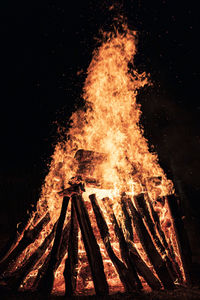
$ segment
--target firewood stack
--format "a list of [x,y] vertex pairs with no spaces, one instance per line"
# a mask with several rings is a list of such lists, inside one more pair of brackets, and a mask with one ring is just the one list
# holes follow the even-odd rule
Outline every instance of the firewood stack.
[[[80,162],[76,183],[73,179],[70,187],[62,191],[63,200],[59,218],[38,247],[25,261],[18,263],[21,253],[37,240],[38,236],[51,220],[48,212],[41,219],[36,221],[36,226],[32,230],[30,225],[33,220],[37,219],[37,213],[33,215],[15,239],[4,252],[0,258],[0,285],[8,289],[17,291],[21,288],[25,279],[32,270],[37,271],[31,282],[31,289],[46,294],[51,294],[54,286],[55,274],[64,259],[64,270],[65,294],[70,297],[76,293],[78,275],[80,232],[87,256],[96,295],[108,295],[110,289],[105,270],[104,261],[93,224],[95,221],[101,241],[105,248],[110,261],[114,267],[125,292],[129,293],[143,290],[145,285],[153,290],[168,289],[174,289],[177,283],[181,285],[189,280],[182,250],[183,241],[179,240],[177,229],[175,238],[179,248],[180,258],[184,271],[176,259],[175,250],[172,244],[166,236],[161,225],[160,218],[146,192],[133,197],[128,196],[125,192],[121,194],[120,201],[121,211],[123,212],[124,228],[113,208],[113,201],[107,197],[99,200],[94,193],[89,196],[89,203],[82,197],[88,184],[95,184],[95,179],[88,178],[88,173],[85,169],[83,155],[87,154],[79,151],[76,156]],[[120,250],[120,256],[116,254],[115,248],[112,244],[111,235],[114,235]],[[71,210],[69,221],[66,222],[66,216],[69,206]],[[95,155],[90,151],[89,155],[94,165]],[[136,247],[138,240],[141,245],[142,253]],[[113,232],[111,233],[107,221],[112,224]],[[91,220],[89,205],[95,219]],[[91,173],[91,165],[88,160],[87,168]],[[96,163],[102,157],[98,154],[96,158]],[[158,201],[168,201],[167,197]],[[145,253],[147,260],[140,254]],[[170,196],[170,203],[174,196]],[[81,171],[83,176],[80,181]],[[101,186],[98,181],[97,187]]]

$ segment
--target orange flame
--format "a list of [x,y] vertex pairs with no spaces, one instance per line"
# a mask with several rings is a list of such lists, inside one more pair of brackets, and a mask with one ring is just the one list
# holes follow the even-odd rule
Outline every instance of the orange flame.
[[[100,165],[96,175],[102,182],[112,182],[118,191],[134,191],[134,194],[140,193],[145,185],[152,196],[157,193],[160,197],[171,193],[173,188],[172,182],[167,179],[163,171],[159,165],[157,155],[149,152],[147,140],[143,137],[143,132],[139,125],[139,121],[141,113],[140,106],[136,102],[137,90],[147,84],[148,81],[145,73],[138,74],[136,70],[130,70],[128,66],[131,63],[136,52],[136,33],[124,26],[124,33],[117,32],[104,34],[104,42],[95,52],[92,60],[87,71],[87,76],[84,87],[84,92],[83,97],[87,111],[79,110],[72,114],[71,119],[72,125],[67,134],[67,141],[57,144],[52,160],[49,173],[46,178],[42,191],[40,204],[45,199],[47,200],[49,209],[55,216],[55,208],[59,210],[62,200],[57,193],[63,186],[68,187],[68,182],[76,173],[77,164],[74,160],[74,155],[78,149],[83,149],[97,151],[107,154],[107,159],[104,163]],[[148,179],[154,177],[162,177],[162,182],[159,188],[152,190],[150,185],[147,186]]]
[[[95,190],[91,188],[87,188],[83,196],[88,205],[91,220],[95,219],[87,196],[95,192],[98,200],[108,196],[111,200],[118,220],[123,228],[123,215],[120,204],[120,196],[123,191],[132,197],[145,191],[152,202],[158,198],[173,193],[173,183],[167,179],[165,173],[159,165],[157,154],[149,152],[148,143],[139,124],[141,112],[140,105],[136,103],[137,90],[149,83],[145,73],[139,74],[133,67],[133,59],[136,52],[136,32],[129,30],[125,24],[122,32],[104,33],[102,45],[94,53],[93,58],[88,68],[83,91],[83,98],[85,102],[85,109],[81,109],[72,114],[71,119],[72,125],[66,135],[66,141],[57,144],[52,159],[49,172],[45,179],[40,199],[38,203],[38,211],[41,216],[48,209],[53,224],[59,216],[62,201],[62,197],[58,192],[65,188],[69,187],[69,180],[77,174],[78,164],[74,157],[77,150],[84,149],[105,154],[106,158],[101,164],[97,165],[94,172],[95,178],[101,182],[102,188]],[[107,255],[95,224],[92,220],[92,225],[98,242],[103,254],[106,275],[112,287],[118,286],[122,290],[117,273]],[[167,205],[155,208],[160,214],[161,224],[169,239],[174,233],[172,225],[166,230],[165,220],[171,219]],[[79,251],[81,264],[79,268],[80,274],[87,264],[83,263],[85,255],[83,244],[80,239]],[[54,285],[55,289],[63,289],[63,285],[59,282],[63,281],[62,275],[63,263],[55,275],[61,280]],[[150,264],[138,240],[134,245],[148,264]],[[112,242],[116,255],[120,256],[119,246],[113,234]],[[101,205],[110,229],[113,233],[113,229],[104,207]],[[90,279],[87,283],[88,290],[94,287]],[[83,277],[79,281],[78,286],[83,287]],[[179,256],[176,243],[173,241],[177,256]],[[109,182],[111,188],[106,188]]]

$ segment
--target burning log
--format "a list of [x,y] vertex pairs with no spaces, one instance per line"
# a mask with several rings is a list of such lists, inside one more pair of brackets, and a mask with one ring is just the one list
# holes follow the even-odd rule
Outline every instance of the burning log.
[[67,209],[70,198],[71,197],[64,196],[61,211],[56,230],[56,233],[53,246],[51,251],[51,255],[49,260],[48,267],[44,275],[38,285],[38,290],[44,293],[45,294],[50,294],[52,290],[53,286],[54,278],[54,274],[56,269],[57,263],[59,259],[59,255],[62,238],[63,231],[63,227],[65,219]]
[[74,195],[72,198],[75,208],[82,235],[84,244],[88,259],[91,271],[95,289],[97,295],[107,295],[109,290],[104,271],[103,263],[99,247],[93,232],[88,213],[81,195]]
[[[62,242],[60,248],[60,252],[58,256],[59,258],[57,262],[55,267],[55,271],[56,271],[64,257],[67,251],[67,249],[66,245],[68,244],[69,234],[70,224],[70,220],[65,227],[63,231],[63,235]],[[43,264],[40,268],[38,272],[37,276],[34,282],[34,287],[36,290],[40,283],[39,283],[42,279],[42,278],[46,271],[47,270],[51,255],[51,253],[50,251],[46,258]]]
[[50,220],[50,216],[48,212],[32,230],[26,230],[23,237],[15,248],[13,248],[13,251],[8,255],[7,255],[5,261],[4,259],[0,265],[0,273],[2,273],[8,270],[9,270],[10,266],[13,266],[13,263],[16,262],[19,257],[24,250],[38,238],[40,233],[44,227],[48,224]]
[[176,239],[178,246],[185,274],[186,279],[189,284],[191,282],[190,273],[190,249],[188,244],[188,240],[184,229],[184,225],[179,213],[179,209],[177,204],[177,200],[175,195],[169,195],[167,198],[170,211],[174,225],[174,227],[176,235]]
[[143,247],[146,253],[156,272],[164,287],[165,288],[169,289],[173,289],[174,288],[174,284],[169,272],[164,261],[156,249],[146,228],[144,224],[140,215],[135,208],[130,198],[127,198],[127,202],[131,212],[133,219],[133,223],[138,236]]
[[43,242],[38,248],[22,266],[22,267],[18,269],[14,272],[8,277],[3,279],[6,283],[9,288],[14,290],[18,290],[23,281],[26,277],[34,268],[34,267],[36,264],[41,258],[51,243],[54,237],[57,223],[56,222],[50,234],[47,236]]
[[73,194],[77,194],[78,193],[83,192],[85,191],[85,187],[82,181],[81,180],[77,183],[74,183],[70,182],[68,183],[72,185],[69,188],[65,189],[58,193],[62,196],[67,196],[71,197]]
[[119,275],[121,281],[126,291],[129,292],[133,291],[135,286],[134,278],[131,275],[129,271],[125,265],[115,254],[112,248],[110,241],[110,237],[109,230],[102,211],[97,202],[95,194],[89,195],[95,215],[100,234],[106,248],[107,252],[117,271]]
[[133,235],[132,220],[130,215],[128,211],[125,203],[124,198],[125,193],[123,193],[121,198],[121,202],[122,210],[124,214],[125,220],[125,225],[127,232],[128,230],[129,236],[129,238],[132,242],[133,240]]
[[[159,217],[157,213],[154,209],[153,205],[148,196],[147,199],[150,209],[151,214],[156,227],[161,239],[162,243],[167,251],[168,254],[172,262],[172,266],[171,271],[173,272],[173,275],[175,275],[173,271],[172,270],[174,270],[179,279],[180,282],[183,282],[183,278],[178,264],[176,261],[175,255],[173,247],[169,247],[168,243],[167,243],[165,235],[161,227],[160,221]],[[163,198],[161,199],[159,199],[161,203],[163,203],[164,205],[165,199]]]
[[134,287],[136,290],[141,289],[142,289],[142,285],[136,271],[135,267],[135,263],[130,255],[128,247],[122,230],[119,225],[115,215],[112,209],[112,205],[109,198],[103,198],[102,200],[104,203],[108,213],[110,219],[114,226],[114,230],[119,242],[121,255],[123,260],[126,264],[129,271],[134,280]]
[[[147,226],[150,232],[152,238],[158,248],[160,252],[164,258],[165,261],[169,271],[174,280],[176,280],[176,277],[180,275],[176,273],[176,267],[172,263],[169,258],[167,252],[169,248],[162,230],[160,226],[159,230],[160,234],[162,231],[165,244],[165,248],[164,246],[161,242],[158,235],[156,231],[155,224],[157,224],[157,228],[158,228],[159,220],[158,215],[156,219],[157,222],[153,222],[153,221],[150,215],[148,206],[144,197],[145,195],[142,193],[135,197],[134,198],[134,202],[138,211],[143,219],[144,219]],[[155,210],[154,213],[154,219],[156,218],[155,213],[156,215]]]
[[153,223],[153,221],[149,213],[149,210],[143,193],[134,197],[134,202],[138,211],[140,214],[140,215],[144,220],[147,226],[148,227],[152,237],[155,242],[155,243],[163,255],[164,253],[165,255],[165,249],[163,245],[159,239],[158,235],[157,235],[155,227],[155,223]]
[[75,210],[73,198],[72,197],[71,216],[71,225],[68,244],[68,258],[66,259],[65,266],[64,274],[65,282],[65,286],[66,290],[65,294],[69,297],[73,295],[75,290],[76,290],[76,283],[78,271],[78,225],[77,218]]
[[101,182],[101,180],[96,179],[102,177],[96,175],[99,174],[99,166],[103,164],[107,159],[107,154],[81,149],[79,149],[76,153],[74,157],[75,159],[78,163],[77,176],[82,178],[87,185],[87,186],[105,188],[112,188],[113,186],[114,185],[108,182]]
[[[163,246],[164,244],[165,249],[169,250],[169,247],[167,242],[166,239],[165,235],[161,227],[160,220],[158,215],[154,208],[152,203],[148,196],[146,195],[147,197],[146,198],[148,202],[151,214],[156,227],[161,239]],[[158,198],[157,201],[161,203],[162,203],[163,206],[165,201],[164,199],[165,198]]]
[[161,289],[161,285],[159,281],[154,275],[147,265],[146,264],[142,259],[131,241],[128,241],[129,251],[130,249],[131,254],[133,257],[137,271],[145,280],[147,283],[152,289],[153,290],[159,290]]
[[[150,287],[154,290],[159,290],[161,287],[161,285],[159,281],[154,275],[143,260],[142,259],[130,238],[128,242],[128,247],[131,253],[129,254],[131,255],[133,260],[134,260],[137,272],[144,278]],[[131,218],[125,202],[126,200],[124,196],[126,195],[122,195],[121,200],[122,208],[124,213],[125,211],[126,215],[126,219],[127,219]],[[129,224],[129,229],[130,227],[132,231],[132,224]],[[130,232],[130,228],[128,231]]]
[[34,213],[33,215],[29,216],[22,227],[20,226],[21,229],[17,230],[15,233],[14,237],[12,236],[11,238],[2,250],[1,249],[0,256],[0,264],[7,258],[16,247],[23,236],[25,231],[28,229],[34,217]]

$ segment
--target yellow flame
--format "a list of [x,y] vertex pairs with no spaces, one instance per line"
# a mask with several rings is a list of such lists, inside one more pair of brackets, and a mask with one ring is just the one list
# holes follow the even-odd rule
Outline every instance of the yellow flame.
[[[96,151],[107,154],[107,159],[97,167],[95,176],[100,178],[101,182],[110,182],[120,191],[125,191],[130,192],[130,180],[134,186],[134,190],[136,194],[142,191],[142,186],[146,184],[148,178],[159,176],[163,179],[159,189],[160,196],[166,195],[172,192],[172,182],[168,180],[158,163],[157,154],[149,152],[148,144],[139,125],[139,121],[141,113],[140,106],[136,102],[137,90],[148,83],[146,73],[138,74],[136,70],[129,69],[128,64],[133,62],[133,58],[136,52],[136,33],[124,26],[124,33],[115,32],[104,35],[104,42],[95,52],[92,60],[87,71],[87,76],[84,87],[84,92],[83,96],[87,108],[86,112],[79,110],[72,114],[71,119],[72,125],[67,134],[68,138],[66,142],[60,143],[56,146],[52,160],[49,173],[46,178],[42,191],[41,199],[40,203],[47,201],[50,212],[55,216],[55,211],[59,211],[62,199],[57,193],[64,185],[66,188],[71,177],[76,175],[77,164],[74,159],[74,155],[78,149],[82,149]],[[147,186],[151,195],[152,186]]]
[[[136,103],[137,90],[149,83],[145,73],[139,74],[133,67],[133,59],[136,52],[136,32],[130,30],[124,25],[123,33],[116,31],[112,33],[105,33],[101,46],[94,53],[93,58],[88,68],[83,91],[83,98],[85,102],[85,109],[80,109],[72,114],[70,121],[72,125],[66,135],[66,141],[57,144],[52,159],[48,175],[46,176],[38,206],[38,212],[42,215],[47,208],[50,213],[53,224],[59,216],[62,202],[62,197],[58,192],[65,188],[69,187],[69,180],[77,174],[78,163],[74,156],[78,149],[83,149],[105,154],[107,159],[96,165],[92,175],[101,183],[101,188],[88,187],[83,195],[85,202],[89,204],[88,195],[95,193],[105,216],[110,231],[113,231],[112,224],[101,201],[104,198],[108,197],[119,223],[123,228],[123,213],[121,209],[120,194],[124,192],[132,197],[145,191],[152,201],[173,192],[173,183],[167,179],[165,173],[159,165],[157,154],[149,151],[148,144],[139,123],[141,114],[140,105]],[[94,223],[95,217],[90,204],[89,209],[92,225],[102,252],[107,277],[113,288],[116,281],[119,286],[120,282],[115,271],[112,276],[110,271],[113,266],[107,255]],[[156,208],[160,216],[162,228],[170,239],[170,234],[174,234],[172,227],[167,229],[164,223],[165,219],[170,218],[167,206],[159,208],[159,204]],[[134,231],[136,237],[134,244],[143,258],[149,264],[148,260]],[[112,247],[120,259],[119,245],[116,238],[111,234]],[[82,241],[79,237],[79,255],[80,261],[86,255]],[[79,266],[80,275],[87,264],[83,261]],[[88,290],[93,287],[91,278],[87,280]],[[81,288],[85,285],[82,277],[77,285]],[[156,184],[153,178],[160,178]],[[112,188],[106,188],[108,182]],[[59,283],[60,288],[64,283]],[[58,277],[61,272],[57,271]],[[63,269],[63,264],[59,269]]]

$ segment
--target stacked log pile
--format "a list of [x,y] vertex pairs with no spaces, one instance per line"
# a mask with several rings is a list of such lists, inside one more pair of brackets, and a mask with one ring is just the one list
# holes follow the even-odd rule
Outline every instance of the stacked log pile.
[[[143,286],[141,280],[145,281],[152,290],[169,289],[175,289],[174,281],[178,278],[181,283],[183,282],[183,277],[178,265],[174,260],[173,252],[171,251],[161,227],[159,223],[159,218],[151,205],[147,205],[144,194],[139,195],[132,200],[124,194],[121,197],[121,206],[124,213],[125,223],[129,238],[126,237],[118,220],[112,208],[112,201],[108,198],[101,199],[101,206],[94,193],[89,196],[89,197],[101,238],[105,246],[106,251],[116,270],[126,292],[130,292],[142,290]],[[1,280],[9,289],[19,290],[21,285],[28,274],[41,259],[52,242],[53,244],[50,250],[38,272],[32,287],[44,294],[51,294],[53,287],[55,273],[64,257],[68,253],[65,263],[64,274],[66,293],[67,297],[76,294],[76,285],[78,273],[78,240],[79,227],[81,233],[89,264],[96,294],[99,295],[105,295],[109,293],[109,288],[104,269],[103,258],[92,227],[90,217],[82,196],[83,189],[83,185],[76,185],[63,194],[63,202],[59,219],[54,225],[50,233],[46,237],[43,242],[33,254],[19,267],[13,272],[9,272],[10,266],[19,256],[21,252],[37,238],[41,230],[50,220],[48,213],[40,220],[35,228],[31,230],[26,228],[20,241],[8,251],[2,259],[0,264],[1,274]],[[119,245],[121,255],[121,259],[116,255],[111,243],[110,234],[104,213],[100,207],[104,204],[108,216],[113,225],[115,235]],[[136,233],[152,267],[145,262],[134,245],[134,233]],[[71,217],[69,222],[64,226],[67,209],[71,200]]]

